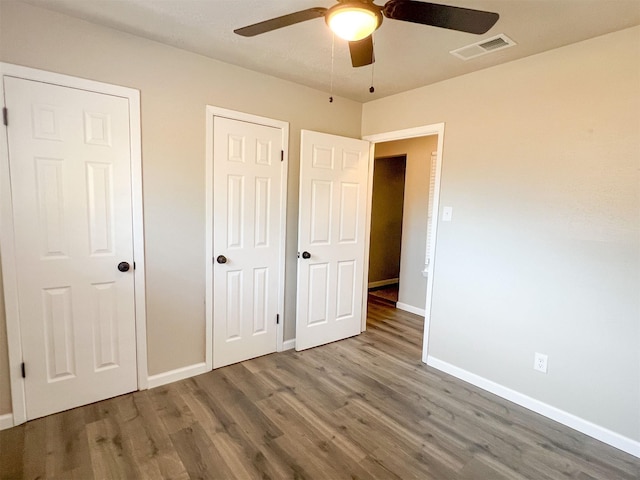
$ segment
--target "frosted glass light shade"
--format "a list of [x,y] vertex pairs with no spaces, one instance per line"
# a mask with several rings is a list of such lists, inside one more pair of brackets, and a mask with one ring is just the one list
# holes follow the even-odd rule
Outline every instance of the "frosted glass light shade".
[[332,31],[340,37],[348,41],[356,41],[366,38],[378,28],[380,19],[380,14],[373,10],[357,6],[346,6],[338,5],[338,6],[327,14],[326,21]]

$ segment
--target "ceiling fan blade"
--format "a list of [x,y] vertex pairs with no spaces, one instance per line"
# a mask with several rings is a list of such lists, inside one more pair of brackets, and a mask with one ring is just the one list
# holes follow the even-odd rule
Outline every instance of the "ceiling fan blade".
[[369,36],[361,40],[349,42],[349,46],[351,57],[353,67],[359,67],[368,65],[374,63],[375,59],[373,45],[373,40],[371,34]]
[[251,25],[236,29],[234,33],[246,37],[250,37],[292,25],[316,18],[324,16],[327,9],[322,7],[316,7],[274,18]]
[[477,34],[484,34],[496,23],[499,17],[497,13],[417,1],[411,0],[391,0],[383,7],[383,14],[390,19],[405,21]]

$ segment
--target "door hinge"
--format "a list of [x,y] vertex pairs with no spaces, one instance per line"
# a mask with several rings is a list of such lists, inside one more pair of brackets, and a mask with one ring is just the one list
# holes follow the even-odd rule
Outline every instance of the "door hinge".
[[278,313],[276,316],[276,324],[280,324],[280,316]]
[[21,372],[22,378],[26,378],[26,371],[25,364],[23,361],[21,364]]
[[2,112],[3,120],[3,124],[6,126],[8,126],[8,109],[5,107],[3,107],[3,114]]
[[284,161],[284,150],[281,150],[281,162]]

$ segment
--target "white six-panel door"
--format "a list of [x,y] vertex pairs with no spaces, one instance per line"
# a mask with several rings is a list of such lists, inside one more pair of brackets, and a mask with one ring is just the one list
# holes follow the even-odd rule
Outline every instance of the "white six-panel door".
[[282,131],[278,128],[215,116],[214,120],[213,161],[213,368],[220,367],[276,351],[281,241],[282,182]]
[[[25,389],[27,419],[34,418],[135,390],[137,386],[131,191],[131,168],[128,103],[125,98],[5,76],[4,89],[10,120],[8,138],[13,208],[18,299],[23,356],[26,368]],[[127,262],[131,268],[124,272],[117,269],[120,262]]]
[[359,334],[361,330],[364,277],[366,208],[369,153],[369,142],[365,141],[303,130],[301,140],[298,283],[297,283],[296,351],[324,344]]

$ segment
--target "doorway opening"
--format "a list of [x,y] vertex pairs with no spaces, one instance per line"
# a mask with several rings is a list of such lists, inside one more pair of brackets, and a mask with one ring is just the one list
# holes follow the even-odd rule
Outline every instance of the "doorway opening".
[[371,225],[369,256],[368,293],[378,300],[395,307],[398,300],[401,257],[403,214],[405,185],[406,161],[406,154],[388,157],[375,157],[374,162]]
[[[372,231],[373,217],[376,213],[373,209],[373,185],[376,165],[374,159],[405,156],[406,160],[402,223],[400,265],[398,280],[399,290],[396,308],[420,315],[424,317],[424,329],[422,359],[425,364],[428,354],[428,344],[435,258],[441,170],[444,135],[444,123],[429,125],[367,136],[363,138],[371,143],[370,178],[369,188],[370,204],[367,233],[367,243],[369,247],[365,257],[371,260],[371,251],[374,240]],[[366,316],[362,316],[362,331],[366,330]],[[367,283],[370,278],[368,268],[365,277]],[[369,296],[364,299],[365,304]]]
[[392,303],[395,307],[424,317],[427,286],[428,240],[431,223],[430,205],[433,201],[433,175],[438,145],[438,135],[427,135],[418,137],[375,143],[372,201],[371,235],[370,240],[368,284],[371,296]]

